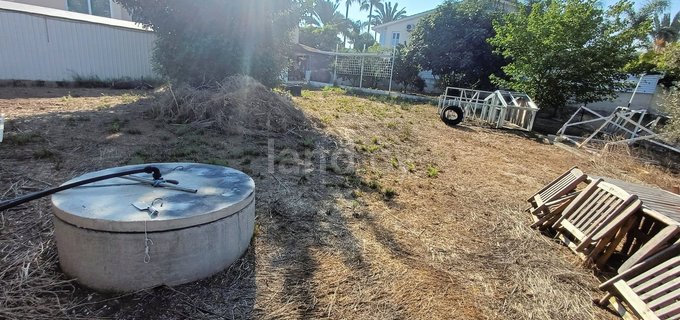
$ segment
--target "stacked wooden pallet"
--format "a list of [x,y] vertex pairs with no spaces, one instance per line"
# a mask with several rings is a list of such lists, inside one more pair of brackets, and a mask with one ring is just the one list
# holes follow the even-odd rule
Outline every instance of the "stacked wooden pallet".
[[[554,180],[528,199],[530,205],[528,209],[534,220],[532,227],[545,231],[551,231],[590,266],[600,270],[606,265],[613,253],[617,251],[627,253],[629,257],[618,270],[618,275],[602,284],[601,288],[609,293],[598,302],[602,304],[610,303],[623,315],[631,316],[617,301],[622,301],[637,316],[643,319],[680,319],[680,280],[675,279],[680,273],[680,223],[675,223],[673,219],[655,219],[645,214],[649,209],[643,207],[643,199],[604,179],[589,177],[575,166]],[[665,224],[665,228],[657,227],[661,224]],[[649,226],[653,219],[654,228]],[[680,197],[671,201],[680,201]]]

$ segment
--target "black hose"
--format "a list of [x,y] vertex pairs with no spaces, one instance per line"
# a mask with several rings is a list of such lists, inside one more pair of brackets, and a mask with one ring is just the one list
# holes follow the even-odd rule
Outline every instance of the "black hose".
[[160,171],[157,167],[147,166],[146,167],[138,169],[124,171],[91,178],[79,181],[30,194],[11,200],[0,203],[0,211],[2,211],[19,205],[62,191],[95,182],[114,178],[139,173],[148,173],[152,174],[154,180],[160,180],[162,176]]

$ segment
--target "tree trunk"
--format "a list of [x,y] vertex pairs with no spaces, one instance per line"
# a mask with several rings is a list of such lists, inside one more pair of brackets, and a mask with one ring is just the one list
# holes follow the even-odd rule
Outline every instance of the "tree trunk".
[[[348,16],[349,12],[350,3],[348,2],[346,2],[346,13],[345,18],[348,23],[350,21]],[[346,33],[343,33],[343,50],[346,46],[346,37],[347,39]],[[348,25],[349,27],[349,24]]]
[[372,14],[373,6],[373,2],[370,3],[370,4],[368,25],[367,28],[367,32],[370,36],[371,26]]

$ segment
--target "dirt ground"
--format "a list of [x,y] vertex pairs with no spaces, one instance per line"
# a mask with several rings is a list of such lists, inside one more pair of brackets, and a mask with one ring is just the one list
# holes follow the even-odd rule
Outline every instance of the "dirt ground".
[[351,96],[341,91],[304,91],[302,97],[292,98],[314,125],[310,127],[294,126],[284,134],[256,132],[226,134],[207,127],[171,124],[154,119],[149,113],[154,97],[154,92],[83,89],[0,88],[0,110],[7,118],[5,141],[0,144],[0,199],[7,199],[59,184],[82,173],[119,165],[154,162],[191,161],[231,166],[252,175],[256,184],[256,232],[250,249],[236,264],[214,276],[194,283],[173,287],[163,286],[122,295],[97,293],[79,285],[59,272],[48,198],[0,212],[0,318],[17,319],[58,318],[175,319],[190,318],[213,319],[295,319],[299,318],[370,319],[618,319],[614,314],[591,303],[603,293],[597,291],[598,279],[568,248],[528,227],[531,218],[524,211],[527,196],[575,164],[588,173],[667,188],[680,183],[680,175],[662,167],[642,163],[617,153],[596,155],[547,143],[531,134],[473,126],[448,127],[439,120],[434,107],[382,99]]

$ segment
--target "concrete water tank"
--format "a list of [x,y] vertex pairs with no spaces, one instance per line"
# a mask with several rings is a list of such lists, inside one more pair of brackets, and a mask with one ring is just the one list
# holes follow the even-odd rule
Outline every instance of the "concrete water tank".
[[[52,196],[55,236],[61,269],[83,285],[101,291],[125,292],[162,285],[176,285],[208,277],[228,267],[246,251],[252,238],[255,222],[255,202],[254,181],[244,173],[227,167],[190,163],[149,164],[159,168],[164,179],[179,181],[178,187],[197,189],[196,193],[158,187],[122,178],[115,178],[90,184],[58,193]],[[145,166],[146,165],[114,168],[86,174],[66,183]],[[136,177],[151,178],[143,174]]]

